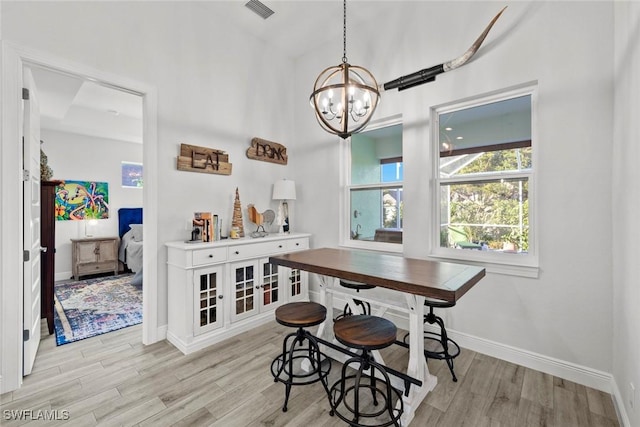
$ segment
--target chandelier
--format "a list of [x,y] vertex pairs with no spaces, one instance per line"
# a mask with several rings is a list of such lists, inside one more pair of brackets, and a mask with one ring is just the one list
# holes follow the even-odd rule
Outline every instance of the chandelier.
[[348,63],[346,55],[346,0],[344,0],[343,31],[343,53],[342,64],[325,69],[317,78],[310,99],[310,104],[314,108],[316,117],[322,128],[345,139],[362,130],[369,122],[379,102],[381,92],[396,89],[400,91],[426,83],[435,81],[437,75],[454,70],[469,62],[478,50],[495,23],[505,10],[506,6],[492,19],[484,30],[467,51],[459,57],[425,69],[396,78],[379,86],[371,73],[363,67],[353,66]]
[[321,127],[330,133],[338,135],[344,139],[361,130],[368,124],[378,104],[380,97],[377,83],[373,75],[365,68],[349,64],[346,55],[346,0],[343,0],[343,52],[342,63],[337,66],[330,67],[321,72],[314,85],[314,90],[310,97],[310,104],[314,108],[316,117]]

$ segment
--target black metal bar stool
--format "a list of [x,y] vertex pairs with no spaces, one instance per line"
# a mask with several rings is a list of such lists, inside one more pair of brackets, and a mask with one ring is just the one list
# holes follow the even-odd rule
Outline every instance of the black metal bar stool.
[[[334,333],[337,340],[344,345],[348,347],[361,350],[361,354],[349,359],[344,363],[341,373],[341,377],[330,389],[331,415],[335,414],[351,426],[362,427],[383,427],[392,425],[399,426],[399,421],[403,411],[402,393],[393,387],[388,374],[383,366],[373,360],[372,351],[390,346],[396,341],[397,329],[393,323],[381,317],[366,315],[352,315],[341,318],[334,323]],[[356,374],[348,375],[347,371],[352,364]],[[379,405],[379,398],[383,398],[381,408],[371,409],[370,402],[375,408]],[[376,370],[380,374],[382,378],[376,378]],[[363,372],[370,369],[369,375]]]
[[[330,402],[330,396],[327,381],[327,377],[330,371],[331,364],[326,355],[321,353],[317,342],[314,336],[304,328],[318,325],[326,319],[326,309],[323,305],[312,302],[295,302],[282,305],[276,309],[275,314],[276,321],[285,326],[297,328],[296,332],[288,334],[283,341],[282,353],[274,359],[271,365],[271,372],[274,378],[274,382],[281,382],[285,384],[285,399],[282,411],[286,412],[291,389],[292,386],[306,385],[321,381]],[[308,367],[302,367],[302,363],[308,363]]]
[[[360,292],[360,290],[372,289],[377,286],[359,282],[357,282],[345,279],[340,279],[339,283],[343,287],[356,290],[356,292]],[[356,299],[354,299],[355,304],[361,307],[364,315],[371,315],[371,306],[368,302]],[[343,313],[337,316],[334,320],[338,320],[344,316],[348,316],[353,314],[350,307],[348,302],[343,309]]]
[[[437,324],[440,329],[440,333],[429,331],[424,331],[425,347],[424,353],[426,359],[430,358],[440,360],[445,360],[450,371],[454,382],[458,382],[454,370],[454,360],[460,353],[460,346],[454,341],[448,337],[444,323],[442,318],[434,314],[434,308],[449,308],[455,306],[455,302],[450,302],[436,299],[426,298],[424,305],[429,308],[429,312],[424,315],[424,323],[433,324]],[[427,343],[437,343],[434,349],[427,349]],[[403,341],[406,343],[408,334],[406,334]]]

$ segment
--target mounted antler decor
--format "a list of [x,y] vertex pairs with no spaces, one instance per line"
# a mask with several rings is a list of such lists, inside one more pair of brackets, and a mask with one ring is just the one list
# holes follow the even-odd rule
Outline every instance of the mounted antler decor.
[[457,68],[467,63],[475,54],[483,42],[492,27],[506,8],[506,6],[494,17],[482,33],[465,53],[459,57],[435,66],[397,78],[379,86],[371,73],[363,67],[353,66],[347,62],[346,51],[346,0],[343,0],[343,53],[342,64],[325,69],[317,78],[310,99],[310,104],[314,108],[316,117],[322,128],[345,139],[364,129],[370,120],[379,102],[381,92],[393,89],[403,90],[429,82],[434,81],[437,75]]
[[506,5],[490,22],[483,32],[465,53],[459,57],[435,66],[407,75],[398,78],[383,84],[383,90],[397,89],[400,91],[422,84],[434,81],[437,75],[446,72],[456,69],[465,64],[474,56],[498,18],[499,18],[506,8]]

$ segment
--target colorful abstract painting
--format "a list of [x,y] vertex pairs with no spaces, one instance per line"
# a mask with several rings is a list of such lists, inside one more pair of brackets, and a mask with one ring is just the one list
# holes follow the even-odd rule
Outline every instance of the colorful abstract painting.
[[55,220],[74,220],[105,219],[109,217],[109,195],[107,182],[83,181],[76,181],[68,180],[60,183],[56,188],[55,207]]

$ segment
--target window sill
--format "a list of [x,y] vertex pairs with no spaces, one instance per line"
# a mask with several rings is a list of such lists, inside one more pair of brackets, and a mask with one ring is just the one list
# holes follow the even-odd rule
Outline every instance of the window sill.
[[[500,256],[498,255],[489,258],[486,253],[475,257],[471,254],[464,254],[467,256],[460,256],[456,253],[455,256],[448,251],[445,253],[438,252],[429,254],[429,258],[434,258],[440,261],[472,265],[486,268],[487,273],[507,275],[530,278],[538,278],[539,274],[539,266],[530,256],[526,259],[512,260],[517,262],[507,262],[510,261],[504,257],[517,257],[522,255],[509,254]],[[487,256],[483,260],[481,256]],[[455,250],[455,252],[459,252],[462,250]]]
[[339,245],[342,247],[355,249],[359,249],[401,254],[403,253],[403,244],[392,243],[378,242],[371,240],[367,241],[363,240],[347,240],[349,241],[344,241]]

